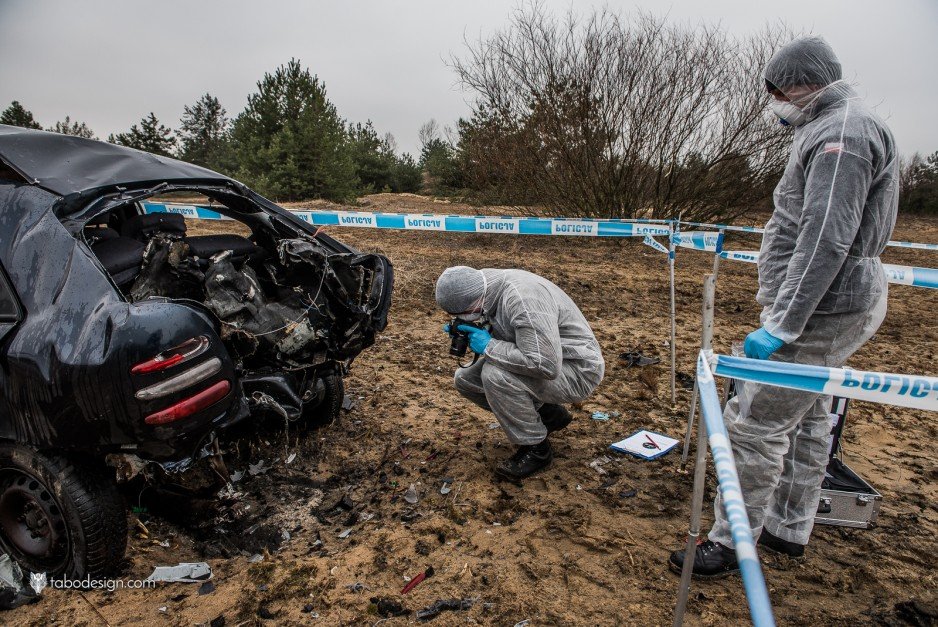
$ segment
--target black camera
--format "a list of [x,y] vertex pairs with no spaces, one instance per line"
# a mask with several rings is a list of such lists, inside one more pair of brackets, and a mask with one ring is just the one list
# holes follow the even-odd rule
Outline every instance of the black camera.
[[451,338],[450,355],[461,357],[465,356],[469,343],[469,333],[458,329],[459,326],[469,326],[480,329],[485,327],[473,322],[456,317],[449,323],[449,334]]

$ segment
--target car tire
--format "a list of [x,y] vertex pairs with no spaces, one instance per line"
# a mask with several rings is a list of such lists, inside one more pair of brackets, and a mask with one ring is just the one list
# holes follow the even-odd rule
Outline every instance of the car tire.
[[0,445],[0,546],[26,570],[77,579],[105,577],[117,573],[125,552],[128,532],[126,508],[115,481],[108,476],[104,468],[86,461],[53,454],[40,453],[30,447],[5,443]]
[[344,399],[344,380],[341,372],[336,372],[321,377],[317,383],[317,388],[320,382],[324,386],[324,391],[320,401],[315,406],[304,408],[303,415],[304,420],[311,426],[318,426],[333,423],[339,416]]

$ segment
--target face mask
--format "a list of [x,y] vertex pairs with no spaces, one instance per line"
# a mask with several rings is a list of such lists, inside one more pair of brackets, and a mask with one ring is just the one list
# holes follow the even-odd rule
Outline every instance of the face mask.
[[485,299],[487,292],[487,280],[484,273],[480,269],[479,271],[482,277],[483,283],[483,291],[481,299],[481,310],[478,314],[479,319],[485,315]]
[[810,109],[819,98],[829,89],[844,82],[842,79],[833,82],[826,86],[809,94],[807,101],[800,107],[795,105],[790,102],[784,102],[773,99],[770,103],[770,108],[775,115],[779,117],[782,125],[800,126],[807,121],[807,115],[805,111]]
[[458,316],[461,319],[468,322],[474,322],[480,320],[484,314],[481,312],[476,312],[474,313],[463,313]]
[[803,110],[788,102],[779,101],[773,99],[770,103],[770,108],[774,114],[778,117],[783,125],[799,126],[805,122],[807,117]]

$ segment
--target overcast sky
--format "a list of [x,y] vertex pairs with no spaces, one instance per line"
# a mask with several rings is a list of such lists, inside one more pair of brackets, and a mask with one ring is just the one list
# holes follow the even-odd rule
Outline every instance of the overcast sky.
[[[432,117],[445,126],[468,114],[471,95],[461,92],[446,59],[465,52],[464,35],[472,39],[505,28],[518,1],[474,0],[360,0],[343,2],[228,0],[88,0],[84,1],[0,0],[0,109],[17,99],[46,127],[68,115],[86,123],[101,137],[125,130],[152,110],[165,125],[176,127],[185,107],[207,91],[219,98],[231,117],[241,111],[262,74],[295,57],[322,79],[341,116],[350,121],[372,120],[379,133],[392,132],[401,150],[418,153],[417,129]],[[731,33],[746,34],[770,21],[782,20],[795,29],[814,32],[826,37],[840,57],[846,75],[892,127],[903,155],[938,151],[938,0],[791,0],[757,3],[750,0],[691,0],[623,2],[611,0],[604,5],[616,10],[646,9],[684,23],[718,22]],[[571,7],[585,13],[604,4],[585,0],[544,0],[547,9],[559,14]]]

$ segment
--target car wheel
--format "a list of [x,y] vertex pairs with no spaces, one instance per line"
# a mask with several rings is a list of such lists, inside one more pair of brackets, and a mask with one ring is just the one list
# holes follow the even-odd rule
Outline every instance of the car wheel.
[[314,405],[303,408],[303,419],[312,426],[332,423],[337,419],[341,410],[344,398],[344,381],[341,373],[335,372],[322,377],[316,382],[316,387],[320,401]]
[[115,482],[106,475],[103,469],[89,463],[60,456],[43,454],[25,446],[0,443],[0,546],[27,571],[77,578],[108,576],[117,570],[123,557],[127,540],[126,509]]

